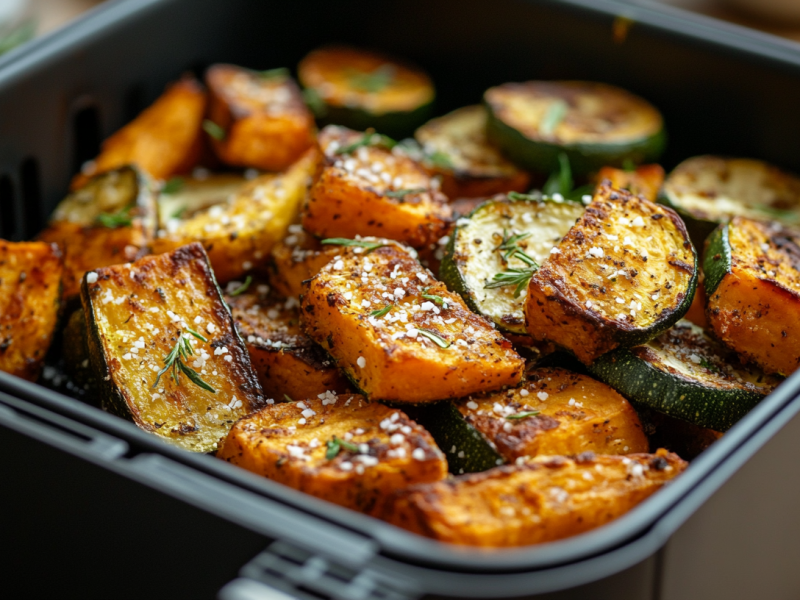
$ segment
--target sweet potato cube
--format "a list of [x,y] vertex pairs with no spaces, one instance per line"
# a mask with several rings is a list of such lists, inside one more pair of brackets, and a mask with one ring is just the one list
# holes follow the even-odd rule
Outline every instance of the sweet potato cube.
[[301,301],[301,312],[306,333],[329,352],[352,381],[370,398],[402,402],[425,402],[477,393],[516,384],[521,378],[524,362],[508,342],[485,320],[468,309],[459,295],[450,292],[427,271],[406,248],[396,243],[364,240],[368,247],[343,248],[341,256],[328,264],[309,281]]
[[219,291],[205,253],[199,244],[190,244],[171,253],[147,256],[133,263],[100,268],[86,274],[82,284],[82,300],[88,329],[87,342],[92,369],[102,388],[101,399],[105,408],[136,423],[140,428],[154,433],[166,441],[190,451],[209,453],[237,419],[265,405],[263,395],[251,365],[249,356]]
[[299,297],[303,290],[303,282],[317,274],[332,258],[341,252],[339,247],[332,245],[324,245],[318,240],[309,234],[298,224],[289,225],[287,236],[273,247],[270,263],[268,267],[269,281],[275,292],[286,297]]
[[377,236],[400,241],[417,248],[433,243],[442,237],[448,226],[451,211],[435,182],[421,167],[405,155],[394,153],[380,143],[383,138],[373,133],[361,133],[337,126],[328,126],[320,133],[319,142],[324,154],[323,160],[310,191],[308,200],[304,209],[302,224],[307,231],[321,238],[342,237],[349,238],[359,235]]
[[188,76],[170,86],[155,102],[132,121],[103,142],[100,155],[96,158],[88,172],[76,175],[72,182],[72,190],[78,189],[86,184],[92,175],[130,164],[135,165],[155,179],[168,179],[174,175],[186,172],[196,165],[203,148],[203,134],[202,125],[206,109],[206,94],[199,82]]
[[413,532],[447,543],[489,547],[511,547],[528,545],[561,539],[591,530],[617,518],[647,498],[684,470],[688,464],[676,455],[659,449],[656,454],[634,454],[626,456],[596,455],[587,452],[574,458],[550,457],[519,465],[498,467],[482,473],[456,477],[454,481],[415,485],[395,493],[385,504],[382,514],[388,522]]
[[337,395],[330,392],[318,398],[272,405],[242,419],[234,425],[217,454],[219,458],[303,492],[355,510],[366,512],[379,511],[384,500],[390,493],[414,483],[433,482],[443,479],[447,473],[447,462],[429,434],[400,411],[375,403],[369,403],[359,395]]
[[258,72],[231,65],[218,64],[210,67],[206,73],[205,80],[209,90],[209,118],[224,132],[220,139],[213,138],[211,142],[216,154],[224,163],[235,166],[253,167],[273,171],[281,171],[289,166],[314,144],[315,125],[313,116],[307,107],[296,83],[283,71]]
[[21,242],[17,243],[0,240],[0,370],[34,382],[40,373],[43,361],[51,343],[59,315],[61,300],[60,282],[63,269],[61,252],[56,245],[42,242]]

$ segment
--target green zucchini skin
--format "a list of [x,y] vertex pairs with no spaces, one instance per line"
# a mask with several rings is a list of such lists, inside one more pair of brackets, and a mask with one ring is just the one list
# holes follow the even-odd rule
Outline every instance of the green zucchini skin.
[[[717,431],[726,431],[751,410],[779,382],[773,378],[766,378],[771,384],[761,388],[743,383],[736,385],[732,379],[716,375],[711,370],[703,377],[690,375],[660,362],[655,350],[657,346],[652,343],[634,348],[617,349],[601,357],[588,367],[592,375],[614,388],[633,402],[667,415],[699,426]],[[715,362],[719,365],[719,356],[735,361],[735,356],[720,345],[703,334],[701,329],[687,322],[682,322],[675,328],[683,328],[690,333],[682,338],[684,349],[692,347],[691,335],[703,335],[713,353],[696,344],[696,351],[693,355],[713,366]],[[689,370],[697,369],[692,362],[683,362]],[[740,373],[759,374],[756,370],[736,370]],[[673,360],[679,360],[678,356],[672,353]]]
[[704,287],[707,295],[711,296],[716,290],[723,279],[732,270],[732,252],[729,239],[729,224],[724,224],[715,229],[709,237],[707,247],[703,259]]
[[456,406],[448,401],[433,404],[421,405],[408,415],[425,428],[433,437],[439,447],[446,454],[450,473],[457,475],[465,473],[482,472],[502,464],[506,462],[493,446],[484,436],[468,423]]
[[411,111],[401,111],[378,114],[356,107],[333,106],[326,103],[317,120],[317,124],[321,127],[333,124],[340,125],[362,132],[370,127],[378,132],[397,139],[406,137],[413,133],[416,128],[427,121],[433,116],[435,107],[435,100],[428,103],[420,106]]

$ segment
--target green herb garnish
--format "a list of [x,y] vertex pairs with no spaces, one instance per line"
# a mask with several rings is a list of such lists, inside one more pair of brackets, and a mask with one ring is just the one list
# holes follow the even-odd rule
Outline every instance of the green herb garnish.
[[352,443],[342,439],[334,435],[332,439],[326,442],[327,449],[326,454],[326,460],[332,460],[339,454],[342,449],[357,454],[359,450],[358,446]]
[[512,191],[506,194],[508,199],[515,201],[541,201],[541,194],[537,193],[523,193]]
[[517,269],[513,268],[503,272],[495,274],[491,282],[484,286],[484,289],[492,289],[515,285],[514,297],[517,298],[528,284],[533,274],[538,270],[538,266],[534,268],[522,269]]
[[540,411],[528,411],[524,412],[508,415],[504,418],[511,420],[516,420],[538,415],[540,414]]
[[358,240],[343,238],[329,238],[321,241],[321,244],[326,245],[338,245],[352,247],[359,247],[366,249],[365,255],[379,248],[388,245],[383,242],[373,242],[362,240]]
[[450,157],[445,153],[439,150],[437,150],[427,155],[427,159],[435,166],[445,169],[453,169],[454,165]]
[[370,72],[359,71],[351,69],[348,76],[349,82],[353,87],[361,91],[373,93],[380,91],[392,83],[394,79],[396,68],[390,64],[385,64]]
[[405,189],[390,191],[385,192],[384,195],[388,197],[401,199],[407,195],[414,194],[423,193],[427,191],[425,188],[417,188],[413,189]]
[[181,177],[173,177],[164,183],[161,190],[161,194],[174,194],[180,191],[183,187],[185,183],[184,179]]
[[397,143],[395,140],[385,135],[368,130],[359,140],[336,150],[335,155],[349,154],[361,147],[372,146],[381,146],[391,150]]
[[370,316],[375,317],[381,317],[389,313],[394,306],[394,304],[389,304],[381,309],[375,310],[370,313]]
[[284,78],[288,78],[290,73],[288,68],[284,67],[279,67],[281,68],[277,68],[261,71],[257,71],[258,76],[265,79]]
[[131,205],[115,213],[102,213],[96,216],[96,221],[102,226],[108,228],[126,227],[131,225],[133,217],[130,213],[134,206]]
[[439,306],[443,306],[447,303],[445,299],[438,295],[431,295],[426,292],[431,288],[424,288],[421,293],[422,298],[433,302]]
[[203,336],[203,335],[191,328],[187,327],[187,331],[192,335],[198,339],[204,342],[208,342],[208,339]]
[[557,127],[563,120],[567,114],[569,106],[564,100],[556,100],[548,107],[539,127],[539,133],[546,136],[551,135]]
[[416,328],[419,335],[422,335],[432,341],[441,348],[447,348],[452,344],[437,334],[428,330]]
[[228,294],[230,296],[237,296],[245,292],[249,288],[251,284],[253,279],[251,275],[247,275],[246,279],[245,279],[244,283]]
[[721,373],[719,369],[713,364],[711,363],[706,359],[702,357],[700,359],[700,365],[710,371],[714,373],[720,374]]
[[[180,333],[178,340],[173,348],[170,352],[164,359],[165,367],[157,373],[157,377],[152,387],[155,388],[158,384],[162,375],[171,369],[172,371],[171,375],[176,385],[180,385],[179,376],[181,372],[185,374],[191,382],[199,387],[215,394],[216,390],[204,381],[198,373],[184,363],[184,360],[188,361],[189,357],[194,354],[191,343],[182,332]],[[190,330],[190,333],[204,339],[196,332]]]
[[288,402],[293,402],[293,399],[286,394],[284,394],[284,399]]
[[530,267],[534,267],[538,268],[536,261],[520,248],[518,244],[521,241],[529,237],[530,233],[517,234],[509,236],[508,232],[504,228],[501,244],[494,249],[503,252],[502,260],[507,263],[510,259],[515,257]]
[[552,173],[549,177],[542,190],[545,195],[552,196],[557,193],[566,196],[572,191],[574,183],[568,156],[564,152],[558,154],[559,169]]
[[223,141],[226,136],[225,130],[220,126],[214,122],[208,119],[205,119],[202,124],[202,128],[213,138],[218,141]]
[[327,106],[317,90],[313,88],[305,88],[302,93],[306,104],[309,107],[316,117],[324,117],[327,113]]
[[184,206],[177,209],[171,214],[170,218],[173,219],[182,219],[187,210],[187,206]]

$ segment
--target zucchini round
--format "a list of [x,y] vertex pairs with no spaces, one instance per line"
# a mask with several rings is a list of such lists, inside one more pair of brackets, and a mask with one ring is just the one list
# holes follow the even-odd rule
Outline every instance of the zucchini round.
[[736,216],[740,216],[765,221],[776,221],[789,225],[800,226],[800,178],[762,161],[736,158],[727,158],[706,155],[694,157],[684,161],[673,170],[665,181],[660,198],[662,202],[676,210],[684,220],[695,245],[699,248],[714,228]]
[[683,319],[660,336],[643,345],[628,349],[621,349],[601,357],[589,367],[592,374],[616,389],[633,401],[670,416],[716,431],[727,431],[779,383],[779,378],[766,376],[759,368],[742,366],[735,354],[711,338],[699,327]]
[[575,173],[582,175],[605,166],[621,166],[628,161],[635,163],[653,162],[662,154],[666,139],[662,116],[650,103],[620,88],[600,83],[576,81],[531,81],[523,83],[509,83],[488,89],[483,96],[488,112],[487,132],[490,140],[497,144],[507,156],[522,167],[542,172],[551,172],[557,169],[559,152],[566,154]]
[[298,78],[305,91],[308,101],[323,124],[339,124],[358,130],[373,128],[380,132],[397,137],[402,137],[410,133],[431,115],[435,94],[434,86],[428,75],[416,68],[401,64],[376,53],[342,46],[331,46],[312,51],[298,65]]
[[442,190],[449,198],[486,197],[510,191],[522,192],[528,189],[530,176],[502,155],[497,148],[489,143],[486,137],[486,111],[483,106],[474,105],[461,108],[441,117],[435,118],[416,130],[414,137],[421,146],[423,153],[423,165],[434,174],[442,176]]
[[503,287],[486,287],[492,285],[496,275],[514,269],[532,269],[519,255],[509,255],[505,246],[518,248],[539,265],[547,259],[551,250],[571,228],[584,211],[583,204],[545,199],[540,200],[512,195],[515,199],[502,197],[485,202],[459,223],[452,235],[440,268],[440,277],[448,287],[461,295],[472,310],[492,321],[504,332],[527,336],[523,311],[528,283],[519,288],[513,284]]

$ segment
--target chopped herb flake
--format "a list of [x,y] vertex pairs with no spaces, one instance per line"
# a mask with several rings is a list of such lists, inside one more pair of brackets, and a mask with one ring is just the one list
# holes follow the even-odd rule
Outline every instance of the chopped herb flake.
[[338,245],[352,247],[358,247],[365,248],[367,252],[364,254],[367,254],[379,248],[388,245],[383,242],[376,242],[361,240],[356,240],[344,238],[329,238],[321,241],[321,244],[326,245]]
[[354,151],[363,146],[380,146],[391,149],[398,143],[390,137],[380,134],[368,129],[359,140],[346,146],[340,148],[336,150],[335,154],[339,155],[352,153]]
[[[162,375],[171,369],[172,371],[171,375],[176,385],[180,385],[179,375],[182,373],[186,375],[190,381],[199,387],[215,394],[216,390],[204,381],[197,372],[192,369],[185,364],[184,360],[188,361],[189,357],[194,354],[190,341],[180,332],[178,339],[175,345],[168,355],[164,359],[165,367],[158,372],[157,377],[152,387],[155,388],[158,384]],[[197,336],[196,332],[189,331]]]
[[439,150],[437,150],[427,155],[427,159],[435,166],[444,169],[453,169],[454,165],[450,157],[445,153]]
[[133,209],[133,205],[131,205],[115,213],[102,213],[96,216],[97,223],[104,227],[109,228],[126,227],[132,224],[131,210]]
[[390,64],[384,64],[370,72],[366,72],[350,69],[348,77],[350,85],[358,90],[371,93],[378,92],[390,85],[394,80],[396,68]]
[[202,125],[203,129],[213,138],[218,141],[223,141],[226,136],[225,130],[220,126],[214,122],[208,119],[205,119]]
[[405,189],[390,191],[385,192],[384,195],[388,197],[401,199],[405,197],[406,195],[423,193],[427,191],[425,188],[417,188],[413,189]]
[[332,439],[326,442],[327,449],[326,454],[326,460],[333,460],[340,452],[343,449],[355,454],[359,453],[359,449],[357,445],[353,444],[334,435]]
[[284,79],[289,77],[290,73],[288,68],[284,67],[279,67],[281,68],[276,68],[257,72],[260,77],[266,79],[272,79],[279,78]]
[[514,414],[508,415],[505,418],[509,420],[517,420],[522,419],[533,416],[539,415],[541,411],[525,411],[527,412],[522,412]]
[[569,105],[564,101],[559,99],[551,103],[546,112],[539,128],[539,132],[543,135],[548,136],[552,135],[555,130],[566,116],[569,108]]
[[416,330],[418,334],[423,336],[431,340],[438,346],[442,348],[447,348],[452,344],[437,334],[428,330],[417,328]]
[[389,313],[394,306],[394,304],[389,304],[381,309],[375,310],[370,313],[370,316],[375,317],[381,317]]
[[492,289],[515,285],[514,297],[517,298],[528,284],[533,274],[538,270],[538,266],[534,268],[522,269],[517,269],[513,268],[503,272],[495,274],[491,282],[484,286],[484,289]]
[[248,275],[245,280],[244,283],[228,294],[231,296],[237,296],[245,292],[249,288],[251,284],[253,279],[251,275]]
[[427,292],[429,288],[424,288],[421,293],[422,298],[433,302],[439,306],[444,306],[447,301],[440,296],[428,294]]

